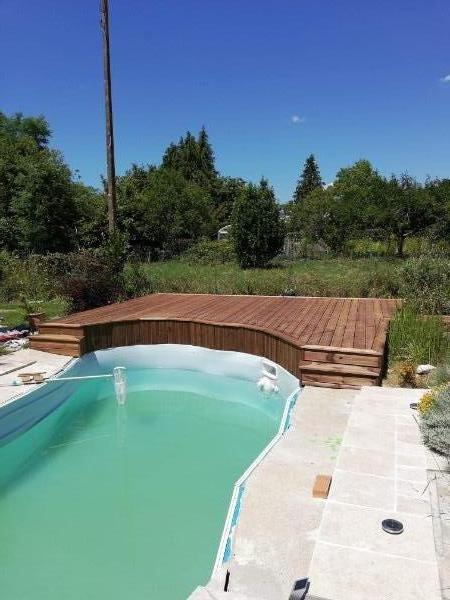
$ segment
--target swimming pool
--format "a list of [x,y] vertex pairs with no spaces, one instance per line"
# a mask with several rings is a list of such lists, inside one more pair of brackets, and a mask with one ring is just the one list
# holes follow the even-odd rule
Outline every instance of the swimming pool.
[[93,353],[75,361],[63,376],[110,373],[115,365],[127,367],[128,393],[126,405],[118,406],[110,380],[94,379],[81,382],[50,382],[0,410],[0,588],[3,598],[43,600],[137,599],[184,600],[195,587],[208,581],[229,506],[233,484],[278,432],[288,397],[295,391],[299,381],[278,367],[279,392],[267,395],[255,386],[261,374],[261,358],[243,354],[183,346],[164,345],[120,348]]

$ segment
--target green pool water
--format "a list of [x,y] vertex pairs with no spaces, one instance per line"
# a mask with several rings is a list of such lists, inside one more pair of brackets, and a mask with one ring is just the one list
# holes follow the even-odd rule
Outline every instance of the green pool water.
[[66,402],[34,427],[0,448],[0,598],[7,600],[185,600],[197,585],[206,583],[210,576],[229,503],[233,484],[276,433],[283,408],[281,398],[263,396],[251,382],[196,372],[165,369],[151,369],[143,371],[128,371],[129,391],[126,405],[118,408],[110,381],[96,380],[81,384]]

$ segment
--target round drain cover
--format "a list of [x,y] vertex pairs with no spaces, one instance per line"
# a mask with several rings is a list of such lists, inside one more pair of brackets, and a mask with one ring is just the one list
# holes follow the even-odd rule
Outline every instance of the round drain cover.
[[400,534],[404,531],[403,525],[401,522],[394,519],[386,519],[382,521],[382,529],[386,532],[390,534]]

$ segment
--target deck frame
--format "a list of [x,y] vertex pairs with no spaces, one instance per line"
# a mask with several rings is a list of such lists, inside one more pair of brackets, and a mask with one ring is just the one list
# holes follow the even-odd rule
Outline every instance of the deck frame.
[[87,352],[126,345],[173,343],[196,345],[214,349],[239,351],[266,357],[281,365],[304,381],[316,385],[324,384],[335,387],[358,387],[367,383],[378,384],[382,368],[389,322],[399,304],[397,300],[295,297],[245,296],[226,296],[202,294],[154,294],[148,296],[79,313],[41,324],[38,335],[31,337],[31,347],[58,353],[79,356]]

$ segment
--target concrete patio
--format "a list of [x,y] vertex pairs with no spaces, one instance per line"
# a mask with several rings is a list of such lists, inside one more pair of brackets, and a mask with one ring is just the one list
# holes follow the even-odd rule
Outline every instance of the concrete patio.
[[36,385],[26,385],[16,386],[13,382],[21,373],[30,372],[42,372],[47,377],[53,376],[67,365],[73,359],[67,356],[52,354],[33,349],[26,348],[6,355],[0,355],[0,406],[8,403],[15,398],[36,388]]
[[[323,600],[438,600],[445,597],[444,585],[439,578],[438,557],[443,581],[449,563],[445,553],[447,537],[437,554],[434,531],[441,521],[439,507],[429,494],[433,487],[428,484],[428,470],[436,467],[436,458],[423,447],[416,419],[417,413],[408,406],[419,399],[424,390],[369,387],[357,392],[352,391],[305,388],[299,398],[290,430],[253,474],[247,487],[231,560],[206,588],[200,588],[191,596],[192,600],[227,598],[231,600],[287,600],[295,580],[308,576],[312,585],[307,598]],[[320,473],[331,474],[333,478],[328,500],[312,499],[312,489],[315,476]],[[390,536],[381,529],[381,521],[387,518],[395,518],[404,524],[404,533]],[[228,593],[223,592],[224,570],[230,571]]]

